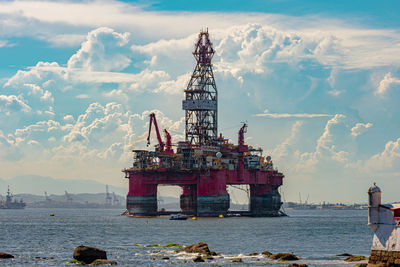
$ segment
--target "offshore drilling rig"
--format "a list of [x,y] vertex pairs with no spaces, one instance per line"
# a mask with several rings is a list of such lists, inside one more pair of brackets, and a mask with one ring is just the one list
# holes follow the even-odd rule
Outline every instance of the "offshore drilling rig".
[[186,97],[182,102],[182,107],[185,112],[185,141],[181,141],[176,144],[176,152],[172,147],[171,137],[168,131],[164,130],[166,142],[162,140],[154,113],[150,114],[150,119],[148,143],[149,145],[152,124],[154,124],[157,136],[158,144],[154,151],[140,150],[133,150],[134,156],[134,162],[132,168],[124,169],[125,177],[129,179],[129,191],[127,195],[127,210],[130,215],[143,216],[158,216],[157,197],[157,185],[178,185],[184,190],[180,198],[181,213],[199,216],[212,216],[227,215],[230,204],[230,199],[227,189],[227,185],[249,185],[250,191],[250,209],[247,215],[252,216],[279,216],[282,202],[277,188],[282,185],[284,175],[274,168],[270,156],[264,157],[261,148],[256,149],[246,145],[244,136],[247,128],[246,123],[238,130],[238,145],[234,145],[218,133],[218,93],[213,73],[211,60],[215,52],[209,38],[208,30],[200,32],[193,54],[197,63],[187,87],[184,91]]

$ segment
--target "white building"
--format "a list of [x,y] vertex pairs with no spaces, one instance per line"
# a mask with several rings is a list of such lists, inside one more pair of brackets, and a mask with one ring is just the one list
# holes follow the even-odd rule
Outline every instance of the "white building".
[[371,250],[371,256],[369,259],[369,266],[400,266],[400,204],[389,204],[381,205],[381,189],[375,184],[369,188],[368,193],[369,197],[368,218],[368,226],[373,230],[374,234]]

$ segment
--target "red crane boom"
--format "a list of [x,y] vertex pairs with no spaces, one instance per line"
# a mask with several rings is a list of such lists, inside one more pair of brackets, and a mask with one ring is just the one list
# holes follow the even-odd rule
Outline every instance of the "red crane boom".
[[244,145],[244,134],[246,131],[247,125],[245,122],[242,127],[240,129],[238,133],[238,145]]
[[149,131],[147,141],[147,145],[150,145],[150,141],[151,129],[153,122],[155,127],[158,142],[160,147],[160,151],[162,152],[164,151],[164,147],[165,145],[162,140],[161,137],[158,126],[155,115],[155,113],[152,113],[149,115],[150,117]]
[[172,154],[174,153],[172,147],[171,136],[167,130],[165,128],[164,131],[166,138],[166,147],[165,152],[168,154]]

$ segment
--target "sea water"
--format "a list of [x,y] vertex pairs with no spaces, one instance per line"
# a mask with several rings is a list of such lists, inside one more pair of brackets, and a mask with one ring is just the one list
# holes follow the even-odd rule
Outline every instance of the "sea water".
[[[21,210],[0,210],[0,252],[12,253],[16,258],[0,260],[0,266],[33,266],[37,265],[52,266],[73,266],[67,262],[73,260],[72,254],[75,248],[80,245],[94,246],[106,250],[108,259],[117,261],[120,266],[197,266],[201,265],[214,266],[286,266],[290,263],[270,260],[262,256],[245,256],[246,254],[267,251],[272,253],[291,252],[302,259],[295,263],[304,263],[310,266],[351,266],[355,263],[346,263],[337,254],[346,253],[369,256],[372,239],[372,233],[367,226],[367,210],[297,210],[287,211],[290,217],[268,218],[251,218],[245,217],[223,218],[200,218],[196,220],[172,221],[167,217],[147,218],[135,218],[118,216],[122,211],[114,209],[83,209],[79,210],[69,209],[28,209]],[[157,244],[165,245],[172,243],[187,245],[205,241],[211,250],[221,254],[212,261],[204,263],[195,263],[191,261],[194,256],[175,252],[175,248],[146,247],[142,245]],[[242,257],[243,263],[231,263],[230,258]],[[54,259],[35,259],[35,257],[51,257]],[[49,216],[53,212],[55,216]]]

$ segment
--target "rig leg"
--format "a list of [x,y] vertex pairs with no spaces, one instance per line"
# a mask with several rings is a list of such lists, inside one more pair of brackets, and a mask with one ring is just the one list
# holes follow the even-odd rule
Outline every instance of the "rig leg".
[[181,196],[180,197],[180,206],[183,214],[197,215],[197,190],[196,185],[191,185],[189,186],[182,186],[183,190],[183,192]]
[[129,191],[127,198],[127,209],[130,215],[141,216],[157,216],[157,184],[136,184],[134,190]]
[[226,195],[208,195],[198,196],[197,199],[197,216],[206,217],[216,217],[220,215],[226,216],[228,210],[230,205],[230,199],[229,194],[224,194]]
[[230,205],[230,198],[227,192],[226,187],[226,177],[224,174],[216,172],[211,172],[211,175],[204,174],[200,177],[197,189],[197,216],[206,217],[215,217],[221,215],[226,216],[228,210]]
[[270,186],[260,185],[250,185],[250,209],[252,216],[258,217],[259,216],[279,216],[279,211],[282,204],[280,195],[277,188],[271,190]]

